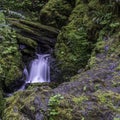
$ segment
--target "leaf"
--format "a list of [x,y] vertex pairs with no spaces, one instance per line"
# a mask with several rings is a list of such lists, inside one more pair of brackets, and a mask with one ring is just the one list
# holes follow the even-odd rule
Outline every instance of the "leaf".
[[110,26],[111,28],[115,28],[120,26],[120,23],[118,22],[116,23],[111,23]]

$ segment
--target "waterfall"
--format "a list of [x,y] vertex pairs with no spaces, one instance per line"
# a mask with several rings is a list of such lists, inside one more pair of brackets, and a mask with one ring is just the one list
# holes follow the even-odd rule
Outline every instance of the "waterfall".
[[50,82],[50,68],[49,61],[50,55],[48,54],[41,55],[37,54],[37,56],[38,58],[32,61],[31,67],[30,70],[30,74],[27,76],[26,74],[26,83],[31,83],[46,82]]
[[26,77],[26,81],[25,82],[21,87],[21,88],[18,89],[20,90],[24,90],[27,83],[33,83],[46,82],[50,82],[50,67],[49,60],[50,56],[49,54],[45,54],[41,55],[37,54],[37,56],[38,58],[32,61],[32,63],[30,69],[30,73],[28,73],[28,71],[26,67],[24,69],[23,73]]

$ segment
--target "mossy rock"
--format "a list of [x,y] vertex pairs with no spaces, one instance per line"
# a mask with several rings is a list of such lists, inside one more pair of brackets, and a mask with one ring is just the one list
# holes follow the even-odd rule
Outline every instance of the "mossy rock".
[[[50,110],[51,116],[50,114],[50,119],[57,120],[55,119],[62,120],[66,120],[64,119],[71,120],[81,119],[88,120],[101,120],[101,118],[106,120],[110,120],[111,116],[113,118],[118,117],[116,116],[120,114],[120,108],[117,108],[116,106],[118,103],[120,99],[120,95],[111,91],[98,91],[92,95],[82,95],[78,97],[67,95],[64,98],[64,95],[62,100],[59,96],[59,98],[55,98],[55,96],[59,95],[58,94],[54,96],[49,99],[53,98],[51,99],[55,100],[58,104],[52,104]],[[57,114],[53,115],[53,112]]]
[[[79,96],[74,96],[70,94],[63,95],[59,93],[60,94],[55,94],[49,89],[43,90],[43,91],[40,89],[33,89],[22,92],[18,92],[16,93],[11,97],[6,99],[7,103],[7,106],[5,110],[4,109],[3,120],[12,120],[10,119],[17,120],[15,119],[22,120],[20,119],[26,120],[24,119],[30,120],[31,118],[34,119],[39,118],[37,117],[38,113],[40,116],[38,117],[42,119],[40,120],[57,120],[55,119],[62,120],[66,120],[64,119],[71,120],[81,119],[88,120],[101,120],[101,118],[107,120],[112,117],[118,117],[116,116],[120,114],[120,108],[115,107],[118,105],[120,99],[120,95],[111,91],[98,91],[92,94],[87,95],[83,94]],[[35,93],[32,92],[34,91]]]
[[15,42],[15,44],[8,41],[8,44],[6,40],[5,40],[1,43],[0,48],[1,48],[0,51],[2,51],[2,53],[0,57],[1,58],[0,62],[1,66],[1,73],[0,71],[1,78],[1,82],[5,84],[5,86],[9,86],[12,82],[13,84],[13,81],[19,79],[22,75],[22,68],[21,63],[22,65],[21,60],[21,55],[18,50],[18,46]]
[[49,0],[47,4],[44,6],[40,12],[40,22],[47,25],[53,26],[59,28],[67,23],[68,17],[70,14],[72,10],[72,7],[70,3],[66,0],[56,0],[58,1],[54,0]]
[[[114,30],[114,32],[120,31],[119,30],[119,25],[118,20],[119,22],[119,17],[113,11],[110,7],[110,4],[114,9],[115,5],[108,2],[107,4],[105,1],[105,4],[100,2],[99,0],[92,0],[85,2],[81,0],[77,0],[76,3],[75,7],[72,12],[69,18],[69,23],[65,26],[62,29],[59,35],[58,36],[56,46],[56,54],[60,69],[63,76],[64,77],[60,79],[67,79],[70,77],[70,73],[72,75],[76,73],[79,69],[86,66],[88,61],[91,55],[91,59],[92,60],[90,63],[90,64],[94,64],[96,60],[95,58],[94,60],[96,54],[94,53],[102,53],[109,48],[107,48],[108,47],[103,45],[107,42],[106,41],[108,32],[112,35]],[[94,6],[97,4],[98,8]],[[91,54],[91,52],[93,49],[93,53]],[[103,46],[106,47],[106,48],[103,48]],[[94,48],[95,46],[95,50]]]
[[76,71],[81,68],[85,66],[86,65],[88,60],[90,56],[94,41],[94,40],[89,41],[88,29],[92,29],[94,28],[94,24],[89,16],[89,12],[88,5],[83,3],[79,3],[81,4],[77,4],[75,8],[73,9],[72,13],[69,18],[69,22],[67,26],[63,27],[59,35],[58,36],[56,46],[56,53],[57,59],[60,64],[61,71],[63,71],[65,79],[67,78],[68,80],[68,76],[70,77],[69,73],[71,73],[71,75],[75,74]]
[[42,44],[41,45],[40,47],[45,47],[47,52],[47,49],[51,49],[50,48],[55,46],[56,38],[59,32],[59,30],[53,27],[44,25],[39,23],[35,23],[30,21],[24,20],[20,20],[12,18],[9,18],[8,20],[13,28],[15,28],[15,29],[18,34],[17,36],[18,40],[19,43],[24,44],[29,47],[34,49],[36,48],[38,43]]
[[[0,29],[0,36],[2,36],[2,39],[0,43],[0,53],[1,51],[0,58],[0,78],[1,76],[0,83],[5,86],[2,86],[2,88],[6,86],[7,87],[11,85],[14,81],[19,79],[22,75],[22,68],[23,70],[22,65],[21,54],[18,49],[19,49],[19,47],[17,43],[16,36],[15,30],[14,32],[8,25],[5,24],[7,23],[2,23],[1,25],[2,27]],[[2,16],[1,20],[3,18]]]
[[22,35],[17,34],[17,38],[20,44],[23,44],[34,49],[38,48],[37,47],[37,42],[29,38],[21,36]]
[[[8,98],[6,98],[7,106],[3,113],[3,115],[2,119],[4,120],[8,119],[6,120],[27,120],[41,118],[41,120],[43,120],[43,117],[47,120],[47,116],[44,116],[47,114],[46,110],[47,112],[47,107],[48,99],[50,95],[51,93],[51,89],[49,87],[45,86],[41,87],[35,87],[37,88],[32,87],[31,89],[25,91],[21,91],[14,93],[14,95]],[[46,98],[45,99],[46,94],[48,97]],[[34,90],[34,94],[33,92]],[[12,101],[12,105],[11,103]]]

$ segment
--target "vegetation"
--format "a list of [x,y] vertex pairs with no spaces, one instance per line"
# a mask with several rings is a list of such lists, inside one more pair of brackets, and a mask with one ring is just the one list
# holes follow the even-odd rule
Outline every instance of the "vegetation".
[[[1,64],[0,69],[1,71],[0,72],[1,80],[0,78],[1,84],[2,82],[5,86],[9,86],[12,82],[12,81],[16,80],[16,79],[21,77],[22,73],[21,72],[20,66],[21,64],[20,60],[21,62],[21,55],[18,51],[18,46],[17,44],[15,31],[12,30],[6,23],[5,18],[3,13],[0,13],[0,26],[1,24],[0,31],[1,40],[0,47],[1,54],[0,56],[1,60],[0,61],[0,66]],[[16,72],[16,76],[14,76],[14,72]]]
[[0,58],[0,114],[1,116],[3,109],[4,111],[4,106],[5,100],[3,98],[3,90],[5,90],[5,91],[9,89],[9,90],[11,89],[10,86],[13,82],[14,81],[21,77],[22,75],[21,68],[22,70],[21,62],[22,64],[21,59],[21,55],[18,51],[18,47],[16,39],[16,35],[15,31],[12,30],[6,23],[5,17],[3,13],[0,13],[0,53],[1,51]]
[[20,17],[24,18],[23,14],[24,15],[25,15],[27,19],[31,19],[35,21],[36,20],[38,20],[39,16],[38,18],[39,12],[44,5],[45,5],[48,0],[17,0],[19,1],[15,0],[8,0],[10,1],[4,0],[0,0],[0,7],[3,11],[4,9],[5,14],[9,16],[10,17],[15,17],[19,18]]
[[62,95],[58,94],[57,95],[50,97],[49,102],[48,104],[50,108],[49,107],[49,112],[50,116],[49,114],[49,120],[55,120],[55,118],[59,113],[56,107],[58,107],[60,104],[60,99],[61,101],[64,97]]
[[[55,120],[102,120],[100,119],[109,120],[120,120],[120,96],[119,92],[120,88],[120,47],[120,1],[118,0],[8,0],[0,0],[0,53],[1,51],[0,58],[0,119],[5,120]],[[28,66],[28,61],[34,58],[34,54],[37,50],[46,53],[52,53],[56,60],[52,59],[51,61],[57,69],[56,71],[57,75],[56,79],[57,83],[63,83],[59,85],[55,83],[46,83],[38,84],[38,83],[30,85],[26,90],[16,92],[10,97],[4,98],[6,92],[13,91],[15,90],[14,86],[17,87],[21,84],[20,78],[26,77],[22,74],[23,68],[23,63]],[[18,46],[24,45],[22,49]]]
[[43,8],[40,12],[40,22],[44,24],[50,25],[55,27],[60,28],[66,24],[69,16],[72,10],[72,5],[68,2],[70,1],[64,0],[56,0],[58,1],[54,0],[49,0],[48,2]]
[[[89,2],[85,2],[81,0],[78,0],[76,3],[75,7],[72,12],[72,13],[69,18],[69,23],[67,24],[68,25],[63,27],[58,37],[55,52],[57,57],[58,63],[59,61],[59,66],[61,70],[61,76],[64,77],[59,79],[64,79],[69,80],[70,76],[69,72],[70,74],[71,72],[71,76],[76,73],[79,69],[86,66],[89,59],[91,55],[91,52],[94,48],[97,41],[97,45],[100,44],[104,43],[103,38],[106,37],[108,36],[106,35],[111,35],[119,30],[120,23],[119,25],[119,22],[118,11],[116,8],[116,14],[114,9],[117,3],[113,2],[105,1],[105,3],[102,3],[98,0],[90,0]],[[96,6],[97,4],[97,8]]]

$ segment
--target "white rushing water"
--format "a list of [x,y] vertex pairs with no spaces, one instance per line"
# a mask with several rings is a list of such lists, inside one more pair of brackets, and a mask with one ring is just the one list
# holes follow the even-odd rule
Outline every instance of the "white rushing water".
[[24,69],[24,72],[26,76],[26,83],[31,83],[46,82],[50,82],[50,70],[49,59],[50,55],[48,54],[41,55],[37,54],[38,58],[32,61],[31,68],[30,67],[30,71],[29,75],[26,69]]
[[32,61],[32,63],[30,69],[30,73],[28,73],[28,71],[26,67],[25,67],[23,72],[26,77],[26,81],[25,82],[21,88],[18,90],[24,90],[27,83],[35,83],[46,82],[50,82],[50,67],[49,60],[50,56],[49,54],[45,54],[41,55],[37,54],[37,56],[38,58]]

